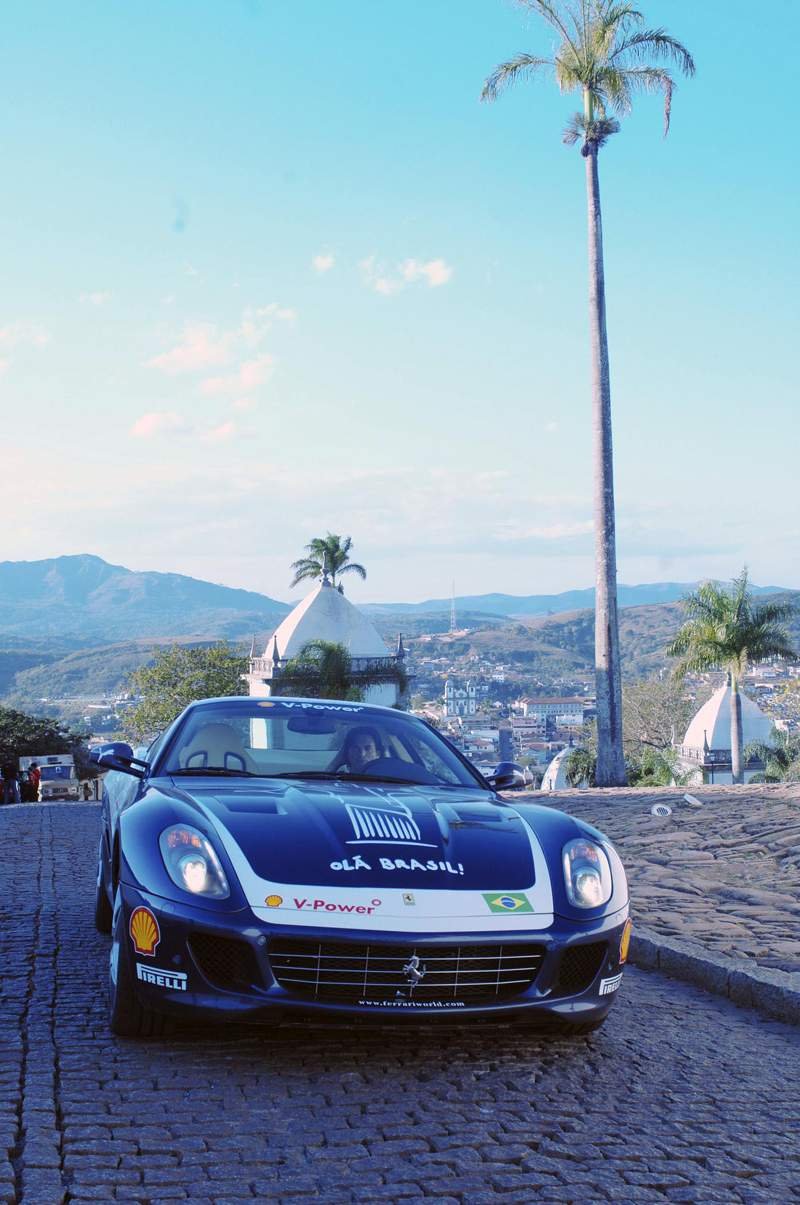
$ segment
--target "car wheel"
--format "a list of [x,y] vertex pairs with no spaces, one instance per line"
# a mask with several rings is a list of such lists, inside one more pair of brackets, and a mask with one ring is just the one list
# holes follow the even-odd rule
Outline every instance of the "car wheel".
[[98,857],[98,865],[94,917],[96,929],[102,934],[110,934],[112,929],[112,908],[105,890],[103,872],[103,839],[101,835]]
[[120,892],[117,888],[112,921],[112,943],[110,952],[108,994],[110,1028],[114,1034],[124,1037],[160,1037],[172,1032],[174,1027],[170,1019],[140,1004],[136,996],[131,954],[126,936]]

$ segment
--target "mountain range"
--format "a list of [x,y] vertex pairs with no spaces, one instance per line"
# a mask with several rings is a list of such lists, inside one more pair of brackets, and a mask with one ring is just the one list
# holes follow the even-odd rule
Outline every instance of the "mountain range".
[[[203,643],[226,637],[244,649],[255,632],[259,645],[289,611],[290,605],[254,592],[224,587],[176,574],[134,572],[92,556],[67,556],[45,561],[0,563],[0,699],[4,705],[38,712],[42,707],[81,714],[80,699],[107,697],[124,690],[133,670],[151,661],[160,646],[170,642]],[[424,633],[431,638],[424,648],[427,656],[440,656],[468,674],[476,660],[507,664],[512,670],[550,681],[564,675],[590,676],[593,671],[593,592],[589,590],[526,597],[492,594],[456,599],[458,634],[449,634],[451,600],[432,600],[417,604],[378,604],[363,606],[389,645],[401,630],[408,639]],[[676,601],[692,587],[688,584],[664,583],[620,588],[624,610],[620,617],[623,668],[627,677],[651,673],[663,665],[663,649],[681,622],[682,610]],[[788,626],[795,645],[800,647],[800,615]]]
[[[0,637],[7,648],[10,640],[52,640],[75,648],[105,642],[174,637],[246,639],[256,632],[262,638],[290,611],[291,605],[255,592],[222,586],[179,574],[132,571],[92,555],[74,555],[29,562],[0,561]],[[455,597],[457,623],[461,626],[497,618],[552,615],[593,607],[593,588],[552,594],[517,596],[497,593]],[[432,599],[417,603],[362,604],[381,630],[395,631],[402,622],[408,632],[426,629],[424,617],[439,616],[434,628],[442,628],[442,615],[449,615],[452,599]],[[669,583],[618,587],[619,605],[625,607],[678,601],[695,583]],[[779,592],[781,587],[752,587],[756,593]]]

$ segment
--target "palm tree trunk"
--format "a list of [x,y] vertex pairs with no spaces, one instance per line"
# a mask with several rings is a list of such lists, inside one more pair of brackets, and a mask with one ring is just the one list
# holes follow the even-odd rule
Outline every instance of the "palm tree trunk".
[[743,782],[742,761],[743,732],[741,698],[736,675],[731,674],[731,749],[732,783],[739,784]]
[[622,713],[616,577],[615,519],[609,359],[607,336],[601,212],[598,167],[598,147],[591,141],[585,148],[589,245],[589,290],[593,385],[592,409],[596,594],[595,601],[595,656],[598,744],[596,779],[598,787],[626,785],[622,732]]

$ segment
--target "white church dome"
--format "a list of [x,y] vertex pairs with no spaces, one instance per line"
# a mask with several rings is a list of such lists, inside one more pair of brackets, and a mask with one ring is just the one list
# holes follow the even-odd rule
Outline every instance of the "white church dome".
[[327,582],[322,582],[303,599],[282,622],[268,642],[264,655],[271,658],[276,640],[278,657],[282,659],[295,657],[310,640],[322,640],[343,645],[353,657],[386,657],[390,654],[383,640],[369,619]]
[[571,785],[567,782],[565,761],[572,749],[564,748],[555,755],[549,764],[543,777],[541,789],[545,791],[552,791],[567,788]]
[[[703,750],[705,740],[710,749],[731,750],[731,686],[725,685],[718,689],[698,711],[690,722],[683,741],[683,746]],[[743,747],[751,742],[770,743],[773,722],[750,698],[740,691],[743,735]]]

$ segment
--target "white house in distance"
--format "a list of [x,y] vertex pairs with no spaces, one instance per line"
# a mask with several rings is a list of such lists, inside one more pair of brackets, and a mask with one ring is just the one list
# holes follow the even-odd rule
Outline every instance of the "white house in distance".
[[[701,707],[691,721],[681,744],[675,745],[682,771],[695,771],[698,783],[730,784],[732,780],[731,755],[731,687],[727,684],[719,688]],[[746,695],[740,690],[743,735],[742,748],[752,742],[771,743],[773,721]],[[748,782],[755,774],[764,771],[763,763],[752,762],[743,769],[743,779]]]
[[350,653],[354,680],[358,685],[358,674],[369,676],[370,684],[364,687],[364,702],[385,706],[405,703],[398,680],[404,670],[405,652],[400,636],[395,654],[390,654],[382,638],[370,620],[325,579],[316,586],[285,618],[268,639],[262,657],[255,654],[255,644],[251,651],[248,674],[244,675],[251,696],[264,697],[281,694],[280,678],[287,661],[297,656],[308,642],[318,640],[340,644]]

